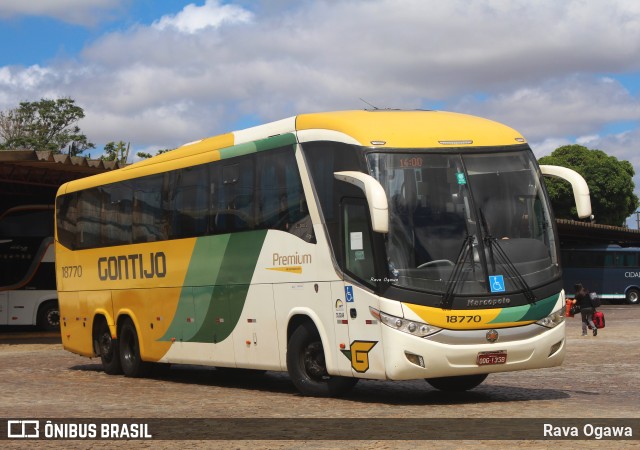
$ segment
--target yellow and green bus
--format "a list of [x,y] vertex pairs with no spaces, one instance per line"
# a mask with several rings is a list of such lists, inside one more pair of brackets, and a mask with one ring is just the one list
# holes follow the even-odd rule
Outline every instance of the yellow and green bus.
[[190,143],[172,151],[112,172],[69,182],[59,189],[56,201],[56,270],[63,344],[66,350],[89,357],[100,356],[106,373],[141,378],[156,364],[195,364],[226,368],[287,371],[297,389],[305,395],[334,396],[347,392],[360,378],[386,380],[426,379],[434,388],[465,391],[478,385],[491,373],[561,365],[565,351],[564,299],[558,253],[558,238],[542,177],[543,173],[566,178],[573,184],[580,216],[590,215],[589,194],[580,175],[549,166],[540,168],[524,138],[511,128],[486,119],[441,111],[364,110],[306,114]]

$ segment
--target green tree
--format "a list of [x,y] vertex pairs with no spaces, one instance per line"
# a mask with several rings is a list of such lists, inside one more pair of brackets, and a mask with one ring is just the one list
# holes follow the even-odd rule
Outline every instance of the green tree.
[[111,141],[105,145],[104,149],[104,153],[100,159],[108,161],[117,161],[123,164],[125,164],[128,158],[130,144],[128,144],[123,141],[115,142]]
[[21,102],[19,108],[0,113],[0,136],[3,140],[0,144],[0,149],[50,150],[57,154],[67,147],[70,155],[75,156],[90,148],[95,148],[94,144],[88,141],[87,137],[80,132],[77,122],[85,116],[83,109],[75,104],[74,100],[69,98],[55,99],[42,99],[36,102]]
[[[621,161],[597,149],[589,149],[580,145],[568,145],[557,148],[551,155],[540,158],[539,163],[566,167],[574,170],[584,177],[589,187],[593,213],[598,223],[619,226],[624,225],[626,218],[635,212],[639,204],[639,199],[634,193],[634,184],[632,180],[635,173],[632,165],[626,160]],[[576,215],[572,191],[570,184],[562,180],[547,178],[545,180],[556,218],[574,219]]]
[[[143,159],[147,159],[150,158],[154,156],[147,152],[139,152],[138,151],[137,156]],[[161,149],[157,151],[155,156],[156,156],[170,151],[174,149]]]

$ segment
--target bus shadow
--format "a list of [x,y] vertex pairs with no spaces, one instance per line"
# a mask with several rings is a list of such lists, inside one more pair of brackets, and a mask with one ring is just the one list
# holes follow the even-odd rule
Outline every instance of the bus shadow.
[[433,405],[457,405],[491,403],[542,401],[567,399],[572,396],[568,393],[559,389],[534,388],[494,385],[482,385],[472,390],[461,392],[444,392],[431,387],[425,381],[403,382],[372,382],[360,382],[352,392],[344,399],[365,403],[380,403],[388,405],[407,406],[428,404]]
[[[361,380],[354,389],[343,397],[332,400],[339,401],[403,406],[422,405],[455,405],[558,400],[569,399],[573,392],[548,388],[530,388],[505,385],[485,384],[467,392],[443,392],[431,387],[424,380],[398,381]],[[181,365],[177,366],[156,368],[147,379],[168,383],[185,384],[285,394],[301,396],[286,373],[225,369],[220,370],[212,367]],[[90,372],[103,372],[102,365],[98,363],[72,366],[70,370]]]

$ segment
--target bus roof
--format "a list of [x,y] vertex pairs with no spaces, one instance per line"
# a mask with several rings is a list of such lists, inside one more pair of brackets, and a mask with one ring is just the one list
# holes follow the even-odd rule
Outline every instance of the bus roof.
[[304,114],[246,129],[207,138],[186,144],[176,149],[112,172],[70,182],[60,187],[59,194],[125,179],[148,175],[166,170],[163,163],[173,162],[177,166],[185,167],[219,159],[220,155],[211,157],[211,152],[283,135],[314,130],[332,132],[332,136],[343,136],[345,141],[356,142],[367,148],[436,148],[502,146],[518,145],[527,142],[518,132],[502,124],[486,119],[469,115],[442,111],[370,110],[357,110]]
[[437,111],[366,110],[298,115],[296,123],[296,130],[325,129],[341,132],[352,137],[364,146],[370,146],[394,148],[439,147],[494,146],[513,145],[525,142],[524,138],[516,131],[502,124],[486,119],[469,115],[449,112]]

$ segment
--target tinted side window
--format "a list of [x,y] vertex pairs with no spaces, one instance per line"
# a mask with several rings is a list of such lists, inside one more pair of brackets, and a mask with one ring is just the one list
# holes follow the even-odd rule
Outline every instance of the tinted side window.
[[57,237],[61,244],[68,248],[74,249],[75,247],[76,226],[77,218],[77,193],[73,193],[64,195],[56,199]]
[[259,153],[257,157],[258,178],[256,193],[256,202],[257,206],[256,219],[258,228],[274,229],[289,232],[308,242],[315,242],[315,238],[297,165],[292,147],[285,147],[280,149]]
[[101,225],[100,227],[102,202],[100,189],[96,188],[92,188],[78,193],[78,214],[76,238],[76,247],[81,249],[98,247],[102,244],[101,235]]
[[375,285],[375,263],[371,233],[371,229],[368,220],[369,215],[367,206],[365,200],[354,200],[343,203],[343,231],[344,247],[345,251],[344,256],[344,267],[346,271],[370,285]]
[[132,182],[128,181],[103,186],[99,189],[102,199],[102,208],[101,215],[102,219],[101,240],[103,245],[107,246],[118,245],[122,245],[131,243],[132,212],[133,191],[131,187]]
[[192,237],[246,231],[256,229],[275,229],[289,232],[309,242],[316,242],[292,145],[257,153],[106,185],[59,197],[57,201],[58,239],[67,247],[82,249]]
[[168,179],[167,174],[157,174],[140,178],[135,181],[133,191],[133,225],[132,230],[134,243],[159,241],[168,239]]
[[200,165],[175,171],[172,175],[173,180],[172,185],[170,205],[171,215],[171,238],[180,238],[200,236],[207,234],[209,198],[209,172],[206,165]]
[[339,260],[344,260],[345,251],[340,234],[339,223],[339,206],[342,199],[346,197],[353,198],[364,198],[363,192],[353,185],[336,180],[333,172],[353,170],[366,173],[366,166],[361,148],[341,143],[320,141],[303,144],[303,151],[306,163],[309,168],[326,226],[331,244],[335,254]]
[[255,206],[254,202],[255,184],[255,166],[254,162],[255,154],[238,158],[234,158],[221,166],[221,176],[217,186],[217,192],[213,214],[213,233],[217,234],[246,231],[255,229]]

